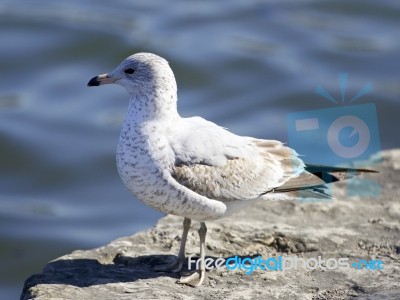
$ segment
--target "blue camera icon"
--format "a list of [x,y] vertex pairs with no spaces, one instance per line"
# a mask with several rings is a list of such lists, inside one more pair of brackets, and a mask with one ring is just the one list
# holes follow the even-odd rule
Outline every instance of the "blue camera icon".
[[362,104],[299,112],[291,113],[287,115],[287,122],[289,145],[302,155],[302,159],[308,163],[320,165],[329,165],[336,166],[349,164],[355,161],[367,160],[371,155],[380,151],[380,144],[378,124],[375,104],[369,103],[367,104]]
[[[298,112],[287,114],[287,123],[289,146],[295,149],[302,157],[303,161],[309,164],[331,166],[346,166],[359,162],[369,162],[372,156],[380,151],[380,143],[377,114],[375,105],[371,103],[350,105],[355,101],[372,90],[372,86],[369,82],[363,87],[350,99],[346,101],[346,90],[348,73],[340,73],[338,77],[339,81],[341,99],[336,99],[322,86],[318,85],[315,92],[326,100],[339,105],[332,108]],[[347,196],[357,196],[378,198],[380,193],[380,186],[377,182],[363,178],[354,178],[347,183]],[[307,193],[299,191],[299,199],[307,199]],[[332,188],[329,184],[325,189],[325,193],[332,194]]]

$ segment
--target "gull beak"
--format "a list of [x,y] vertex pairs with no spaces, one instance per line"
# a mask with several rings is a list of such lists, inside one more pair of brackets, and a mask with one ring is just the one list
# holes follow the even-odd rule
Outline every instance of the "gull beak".
[[114,82],[118,80],[121,78],[117,78],[113,77],[109,74],[104,74],[93,77],[88,83],[87,86],[97,86],[105,84],[116,83]]

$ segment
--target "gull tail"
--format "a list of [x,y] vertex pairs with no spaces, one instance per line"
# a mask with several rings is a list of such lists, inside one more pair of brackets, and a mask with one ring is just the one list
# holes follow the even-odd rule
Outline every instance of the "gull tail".
[[378,173],[378,171],[360,168],[348,168],[306,164],[303,172],[298,176],[287,181],[281,186],[274,189],[274,192],[283,193],[301,191],[301,197],[308,198],[326,199],[331,197],[327,190],[327,184],[349,179],[364,173]]
[[359,168],[355,168],[335,167],[318,165],[306,164],[305,169],[308,172],[316,176],[322,180],[326,183],[331,183],[348,179],[352,178],[363,173],[379,173],[378,171],[374,170]]

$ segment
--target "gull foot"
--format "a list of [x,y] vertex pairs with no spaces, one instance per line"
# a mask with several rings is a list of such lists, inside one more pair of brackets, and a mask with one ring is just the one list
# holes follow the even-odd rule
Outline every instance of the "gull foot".
[[153,269],[156,271],[166,271],[170,272],[177,273],[181,271],[183,266],[184,260],[177,258],[172,262],[170,263],[157,265],[153,266]]
[[202,285],[203,282],[205,278],[205,270],[199,270],[197,271],[196,271],[187,276],[182,276],[178,281],[178,283],[182,284],[186,284],[194,287],[198,287],[198,286]]

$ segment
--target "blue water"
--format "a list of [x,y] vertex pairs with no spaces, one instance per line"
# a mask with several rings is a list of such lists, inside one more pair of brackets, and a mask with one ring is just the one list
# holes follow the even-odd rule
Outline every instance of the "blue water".
[[336,105],[313,92],[320,84],[334,97],[340,100],[339,73],[348,72],[346,91],[349,99],[369,82],[373,88],[371,92],[359,98],[356,103],[376,103],[381,146],[385,149],[400,146],[398,134],[400,101],[400,41],[398,31],[400,24],[400,1],[284,1],[275,2],[255,1],[205,1],[194,3],[187,1],[171,1],[164,7],[162,1],[140,4],[130,1],[41,1],[1,0],[0,5],[0,220],[0,299],[10,299],[19,297],[23,282],[32,273],[39,272],[46,262],[72,250],[100,246],[117,237],[129,235],[153,225],[162,214],[147,207],[131,196],[120,181],[115,166],[115,149],[123,116],[127,108],[127,96],[122,88],[115,86],[88,89],[85,84],[92,76],[110,71],[125,57],[139,51],[155,52],[169,60],[178,80],[180,113],[184,116],[200,115],[228,128],[238,134],[288,141],[286,118],[287,113],[334,107]]

